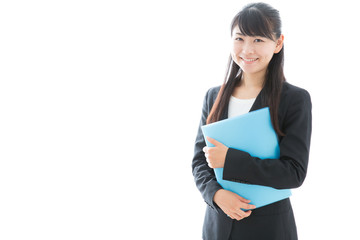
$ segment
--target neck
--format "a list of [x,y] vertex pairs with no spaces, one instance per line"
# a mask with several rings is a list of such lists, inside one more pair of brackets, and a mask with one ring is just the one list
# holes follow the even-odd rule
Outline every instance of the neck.
[[247,74],[243,72],[241,82],[242,87],[247,88],[256,88],[261,89],[265,80],[265,73]]

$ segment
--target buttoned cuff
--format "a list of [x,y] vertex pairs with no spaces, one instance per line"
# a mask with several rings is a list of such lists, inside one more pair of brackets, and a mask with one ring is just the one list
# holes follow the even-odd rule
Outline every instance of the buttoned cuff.
[[223,171],[223,180],[234,181],[232,182],[249,183],[246,177],[247,173],[246,168],[248,161],[249,157],[251,160],[251,155],[246,152],[232,148],[229,148],[226,155]]
[[222,188],[218,183],[217,185],[219,186],[213,186],[211,190],[207,192],[206,197],[205,195],[204,200],[209,207],[218,213],[218,212],[220,209],[216,203],[214,201],[214,196],[216,192]]

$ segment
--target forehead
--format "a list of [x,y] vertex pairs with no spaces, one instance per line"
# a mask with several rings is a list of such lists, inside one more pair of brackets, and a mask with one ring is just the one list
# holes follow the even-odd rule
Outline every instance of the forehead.
[[237,25],[233,28],[232,32],[233,36],[235,33],[241,33],[241,32],[238,26]]
[[[238,26],[236,26],[232,31],[232,35],[233,37],[241,35],[242,36],[249,36],[247,35],[242,33]],[[254,37],[256,36],[252,36],[250,37]]]
[[232,36],[235,36],[233,37],[241,35],[242,36],[249,36],[241,32],[240,28],[237,26],[236,25],[232,31]]
[[[233,28],[232,33],[232,37],[240,36],[247,37],[251,37],[264,38],[268,38],[268,37],[267,36],[257,35],[249,35],[242,33],[238,25],[237,25]],[[270,38],[268,39],[273,40],[273,38],[272,38]],[[274,34],[273,37],[275,37]]]

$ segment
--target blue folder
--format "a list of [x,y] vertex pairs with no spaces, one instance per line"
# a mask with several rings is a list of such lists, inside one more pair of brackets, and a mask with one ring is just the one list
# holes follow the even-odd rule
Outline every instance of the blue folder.
[[[202,131],[208,147],[215,147],[205,138],[208,136],[220,142],[229,147],[247,152],[252,156],[262,159],[273,159],[273,161],[278,161],[275,159],[279,159],[280,151],[276,133],[272,126],[271,121],[269,108],[267,107],[258,110],[202,126]],[[282,189],[280,190],[265,186],[247,184],[223,180],[223,168],[215,168],[214,170],[218,183],[225,189],[238,194],[246,199],[251,200],[251,204],[255,205],[257,208],[282,200],[291,196],[291,189]]]

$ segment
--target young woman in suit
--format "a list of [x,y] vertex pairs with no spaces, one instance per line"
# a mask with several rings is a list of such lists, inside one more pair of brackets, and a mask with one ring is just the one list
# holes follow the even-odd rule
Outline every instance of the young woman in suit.
[[[227,239],[290,240],[297,239],[297,232],[294,216],[289,198],[258,208],[250,204],[251,199],[245,199],[238,195],[222,188],[215,179],[213,168],[224,168],[223,175],[224,180],[267,186],[279,189],[297,188],[301,186],[305,178],[307,170],[310,144],[312,121],[311,110],[312,106],[309,93],[303,89],[290,84],[286,80],[283,72],[284,54],[284,37],[281,32],[281,23],[279,12],[267,4],[260,3],[246,5],[234,18],[231,24],[231,30],[232,48],[229,60],[227,72],[224,83],[220,86],[209,89],[204,99],[201,120],[196,139],[192,168],[195,182],[207,205],[203,229],[203,239],[229,240]],[[228,147],[214,139],[208,139],[216,147],[207,148],[200,126],[262,108],[269,106],[272,124],[278,136],[280,149],[280,159],[260,159],[250,155],[246,152]],[[241,209],[252,209],[247,212]]]

